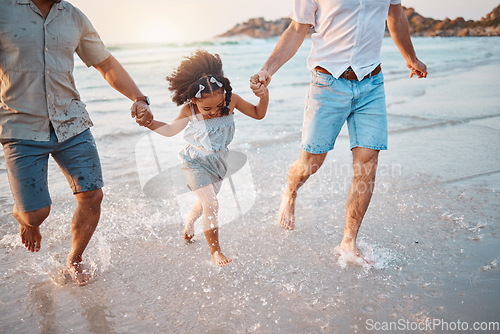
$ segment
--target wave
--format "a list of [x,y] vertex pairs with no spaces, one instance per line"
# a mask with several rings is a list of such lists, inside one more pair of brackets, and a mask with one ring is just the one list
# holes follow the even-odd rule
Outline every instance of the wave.
[[106,47],[110,52],[117,51],[128,50],[147,49],[172,48],[172,49],[181,48],[202,47],[224,45],[259,45],[277,41],[276,37],[265,39],[256,39],[245,36],[238,36],[234,37],[218,37],[211,40],[187,42],[169,43],[135,43],[113,44]]
[[144,135],[144,129],[138,127],[136,130],[120,130],[100,135],[93,134],[96,140],[101,141],[110,141],[112,142],[116,140],[120,140],[125,138],[129,138],[133,136],[139,136]]
[[107,46],[107,49],[112,52],[114,51],[129,50],[138,49],[149,48],[153,49],[158,48],[175,48],[181,46],[180,44],[176,43],[128,43],[126,44],[114,44]]

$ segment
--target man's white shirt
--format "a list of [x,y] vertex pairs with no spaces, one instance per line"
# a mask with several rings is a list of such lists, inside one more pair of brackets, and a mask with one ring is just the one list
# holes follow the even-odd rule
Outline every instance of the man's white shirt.
[[316,32],[311,36],[312,46],[307,62],[308,68],[312,70],[317,66],[321,66],[337,78],[350,66],[360,80],[374,70],[380,63],[380,55],[385,29],[385,25],[390,5],[400,4],[402,0],[296,0],[290,18],[299,23],[312,25]]

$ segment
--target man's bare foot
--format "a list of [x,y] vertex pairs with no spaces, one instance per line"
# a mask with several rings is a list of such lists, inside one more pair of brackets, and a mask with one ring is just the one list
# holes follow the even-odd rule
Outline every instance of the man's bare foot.
[[187,243],[191,243],[195,241],[191,239],[195,236],[194,229],[194,223],[188,221],[185,226],[184,233],[184,241]]
[[339,246],[335,247],[335,251],[347,262],[358,264],[366,264],[372,267],[376,264],[375,263],[366,259],[362,252],[355,244],[351,245],[346,245],[348,244],[341,243]]
[[293,230],[295,226],[294,221],[295,223],[295,216],[294,212],[295,200],[294,198],[291,198],[285,194],[283,194],[283,195],[279,210],[279,217],[278,215],[279,222],[284,228],[289,230]]
[[223,267],[231,262],[232,260],[223,255],[220,251],[217,251],[212,254],[212,260],[217,266],[222,267]]
[[78,262],[80,263],[76,263],[68,264],[67,272],[73,281],[80,286],[82,286],[86,285],[91,282],[92,278],[92,274],[89,270],[85,268],[82,262]]
[[42,237],[40,233],[39,227],[27,227],[21,224],[20,225],[20,235],[22,243],[30,252],[37,252],[40,250],[41,246],[41,241]]

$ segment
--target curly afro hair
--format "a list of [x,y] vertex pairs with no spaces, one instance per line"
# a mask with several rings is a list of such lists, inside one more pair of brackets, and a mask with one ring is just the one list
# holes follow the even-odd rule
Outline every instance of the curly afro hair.
[[[199,90],[200,84],[205,87],[201,93],[204,94],[211,94],[220,89],[225,90],[225,106],[222,111],[223,116],[229,114],[229,105],[231,101],[232,89],[230,82],[224,75],[222,68],[222,63],[218,54],[211,54],[204,50],[197,50],[190,56],[185,58],[174,72],[165,78],[169,83],[169,90],[173,92],[172,101],[178,105],[182,105],[191,99],[193,99]],[[211,77],[215,78],[217,82],[211,82]],[[222,88],[216,83],[222,83]]]

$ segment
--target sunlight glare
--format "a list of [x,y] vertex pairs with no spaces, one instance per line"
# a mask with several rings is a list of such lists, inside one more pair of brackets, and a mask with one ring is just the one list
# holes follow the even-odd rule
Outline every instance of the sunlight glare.
[[177,42],[181,40],[182,36],[172,27],[167,22],[155,21],[145,22],[143,27],[140,31],[140,36],[138,36],[140,40],[146,43],[166,43]]

